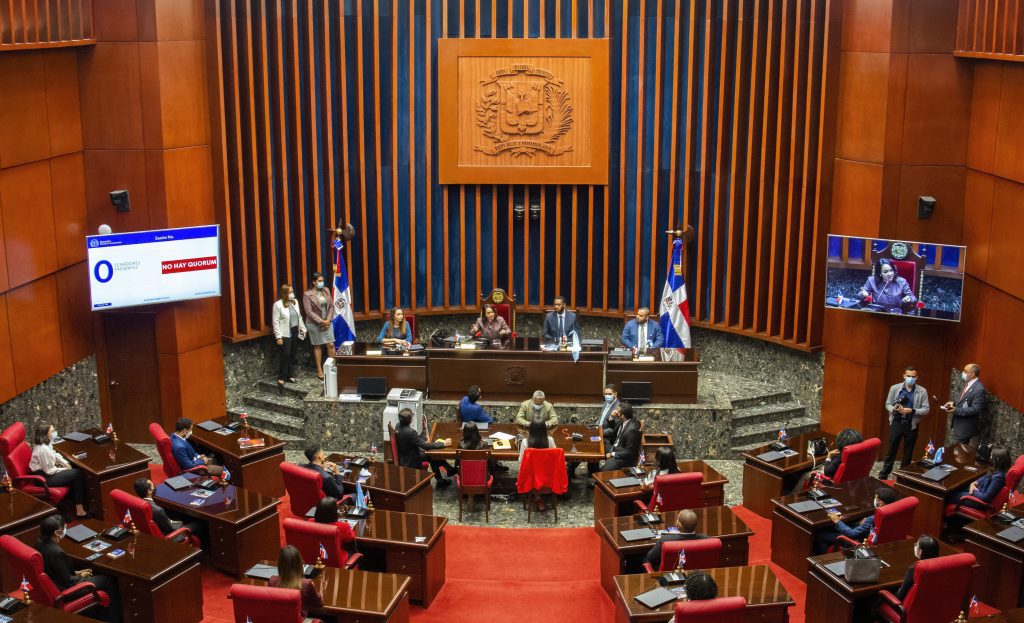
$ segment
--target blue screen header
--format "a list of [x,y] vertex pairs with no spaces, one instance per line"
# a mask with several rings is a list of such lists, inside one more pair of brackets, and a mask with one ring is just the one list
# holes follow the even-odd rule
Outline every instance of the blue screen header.
[[99,235],[87,236],[87,247],[92,248],[105,248],[141,244],[146,244],[194,239],[218,237],[218,225],[194,227],[160,230],[133,232],[119,234]]

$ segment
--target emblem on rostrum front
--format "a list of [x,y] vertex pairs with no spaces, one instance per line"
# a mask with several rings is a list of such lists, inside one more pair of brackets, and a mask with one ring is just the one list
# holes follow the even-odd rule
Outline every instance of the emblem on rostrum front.
[[505,381],[507,385],[523,385],[526,379],[526,369],[521,366],[508,366],[505,371]]
[[474,149],[488,155],[497,155],[509,150],[512,155],[534,156],[539,150],[550,156],[557,156],[573,149],[571,145],[555,146],[556,142],[572,128],[574,121],[571,99],[562,82],[547,71],[528,64],[514,64],[510,67],[497,69],[488,79],[480,82],[484,92],[476,104],[476,125],[483,129],[482,135],[492,140],[492,145],[474,145]]

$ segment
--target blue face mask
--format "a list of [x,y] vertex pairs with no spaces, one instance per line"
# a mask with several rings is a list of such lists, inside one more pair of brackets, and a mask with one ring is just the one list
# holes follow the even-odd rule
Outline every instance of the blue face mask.
[[908,376],[904,377],[905,384],[911,387],[915,385],[916,381],[916,377],[911,377]]
[[606,403],[609,403],[613,401],[614,397],[613,395],[604,395],[603,398]]
[[316,287],[318,290],[324,288],[324,282],[320,281],[319,281],[317,282],[316,283]]

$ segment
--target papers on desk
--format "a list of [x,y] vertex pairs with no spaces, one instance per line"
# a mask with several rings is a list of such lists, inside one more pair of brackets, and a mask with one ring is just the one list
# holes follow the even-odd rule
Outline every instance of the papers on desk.
[[492,441],[492,448],[495,450],[511,450],[511,444],[509,440],[505,439],[496,439]]
[[461,343],[457,346],[461,349],[466,350],[475,350],[477,345],[473,342],[463,342],[465,343]]
[[202,489],[198,489],[192,492],[191,491],[191,496],[204,499],[211,497],[214,493],[213,491]]
[[489,439],[504,440],[508,441],[515,438],[515,435],[514,435],[499,431],[492,434],[488,436]]
[[345,394],[343,393],[338,396],[339,401],[352,402],[357,402],[361,401],[361,394]]
[[212,432],[220,435],[225,436],[233,434],[235,431],[226,427],[222,427]]
[[368,356],[379,356],[383,353],[382,352],[381,350],[366,350],[365,353]]
[[426,536],[416,536],[414,540],[416,544],[417,543],[424,543],[428,540]]
[[111,547],[111,544],[99,539],[97,539],[85,544],[83,547],[91,551],[96,552],[101,552]]
[[642,355],[637,357],[636,356],[635,361],[644,362],[653,362],[654,360],[654,356],[650,355]]

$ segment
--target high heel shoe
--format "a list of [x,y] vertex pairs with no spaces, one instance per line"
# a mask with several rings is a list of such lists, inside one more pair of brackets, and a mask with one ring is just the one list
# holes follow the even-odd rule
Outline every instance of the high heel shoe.
[[279,394],[284,394],[284,387],[285,381],[280,379],[277,381]]

